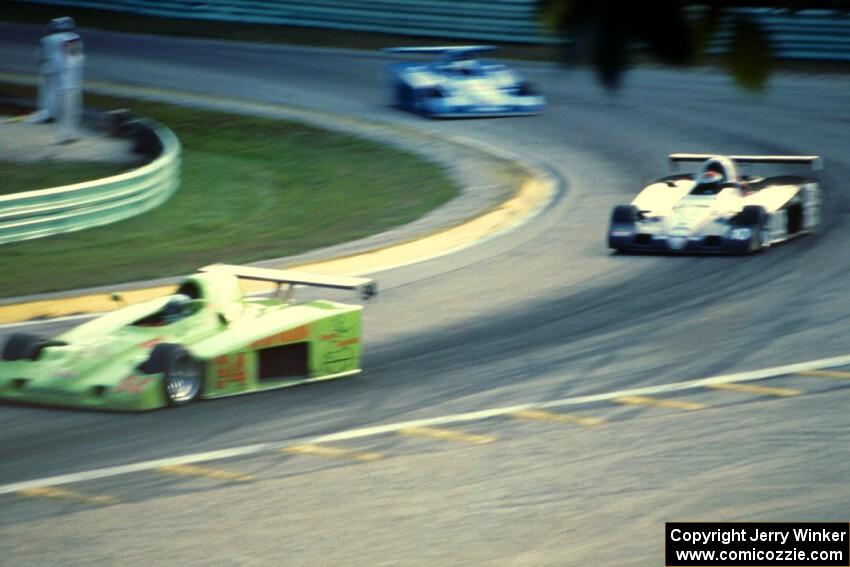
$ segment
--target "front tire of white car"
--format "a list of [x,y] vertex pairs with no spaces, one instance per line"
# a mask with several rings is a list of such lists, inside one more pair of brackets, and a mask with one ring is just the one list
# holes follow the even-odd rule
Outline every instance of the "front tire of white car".
[[769,248],[771,244],[772,240],[772,233],[770,229],[770,221],[767,221],[765,225],[761,227],[759,231],[760,235],[760,241],[758,246],[757,251],[763,251]]

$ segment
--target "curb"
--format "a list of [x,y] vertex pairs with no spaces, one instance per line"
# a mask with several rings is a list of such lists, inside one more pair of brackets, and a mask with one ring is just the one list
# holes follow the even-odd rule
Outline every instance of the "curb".
[[[525,179],[506,199],[471,217],[407,239],[402,239],[352,252],[323,257],[320,251],[293,257],[272,259],[254,263],[259,266],[292,268],[331,274],[371,274],[438,258],[490,240],[518,228],[553,205],[563,193],[563,181],[547,166],[480,142],[453,136],[440,136],[393,124],[369,121],[320,111],[155,89],[91,83],[86,85],[88,91],[109,95],[148,99],[171,98],[166,103],[209,107],[224,104],[242,108],[246,114],[268,111],[286,115],[281,119],[295,119],[315,126],[326,127],[331,120],[337,129],[358,135],[357,129],[391,128],[415,138],[454,144],[496,160],[509,163],[523,171]],[[0,324],[5,324],[102,312],[115,309],[109,291],[121,289],[127,303],[135,303],[170,293],[179,278],[175,277],[106,287],[0,300]],[[0,79],[30,85],[30,80],[19,75],[0,73]],[[248,293],[262,293],[269,288],[263,285],[246,286]],[[370,132],[364,137],[373,137],[375,132]]]

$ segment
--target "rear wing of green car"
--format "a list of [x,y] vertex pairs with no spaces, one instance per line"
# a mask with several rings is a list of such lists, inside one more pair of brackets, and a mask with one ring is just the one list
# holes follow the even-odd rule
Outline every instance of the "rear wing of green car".
[[294,271],[222,264],[213,264],[200,268],[200,272],[211,272],[226,273],[241,279],[270,282],[282,285],[286,284],[292,286],[298,285],[336,289],[353,290],[357,291],[362,299],[367,300],[377,295],[377,283],[369,278],[346,276],[336,276],[306,273]]

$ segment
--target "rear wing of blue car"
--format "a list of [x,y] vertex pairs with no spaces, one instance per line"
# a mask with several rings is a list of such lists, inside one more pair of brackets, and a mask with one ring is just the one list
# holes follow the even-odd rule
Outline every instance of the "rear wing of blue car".
[[[737,163],[744,164],[766,164],[809,165],[814,171],[823,170],[823,160],[820,156],[808,155],[793,156],[773,155],[731,155],[727,156],[723,156]],[[670,162],[674,165],[681,162],[697,162],[701,163],[720,156],[708,154],[674,153],[669,155]]]

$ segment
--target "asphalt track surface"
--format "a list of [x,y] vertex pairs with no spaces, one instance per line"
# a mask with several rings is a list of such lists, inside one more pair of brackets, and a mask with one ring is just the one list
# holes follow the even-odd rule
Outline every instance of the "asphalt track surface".
[[[370,54],[91,33],[85,34],[90,79],[317,108],[470,137],[546,163],[564,178],[566,193],[541,216],[508,235],[444,258],[380,274],[382,296],[366,307],[365,373],[356,379],[200,404],[177,411],[122,415],[3,406],[0,410],[0,484],[158,458],[508,405],[620,390],[847,354],[850,311],[847,295],[850,194],[850,79],[838,76],[777,76],[762,96],[740,92],[722,74],[645,69],[633,73],[615,96],[602,92],[591,73],[537,64],[517,65],[549,98],[548,112],[532,118],[438,122],[407,116],[388,107],[380,72],[387,60]],[[276,462],[261,457],[227,465],[267,479],[254,485],[127,476],[84,487],[87,492],[116,494],[123,504],[103,507],[1,496],[0,557],[13,565],[94,564],[303,565],[569,565],[589,562],[616,565],[661,564],[664,520],[847,520],[850,432],[848,381],[784,378],[775,384],[802,392],[788,398],[714,391],[689,397],[708,408],[695,412],[622,406],[587,409],[612,423],[588,429],[545,422],[482,423],[467,429],[499,440],[481,447],[399,436],[353,447],[387,454],[381,462],[343,465],[294,459]],[[824,157],[825,231],[748,258],[614,256],[605,249],[604,234],[611,207],[628,201],[645,182],[666,172],[665,155],[671,152],[819,154]],[[37,28],[0,25],[0,71],[32,72]],[[48,324],[34,330],[50,334],[68,324]]]

